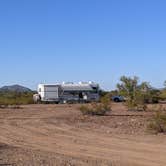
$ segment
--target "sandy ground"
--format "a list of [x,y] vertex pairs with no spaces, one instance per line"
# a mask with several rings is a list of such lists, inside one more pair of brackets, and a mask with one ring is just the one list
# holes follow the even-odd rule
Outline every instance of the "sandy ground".
[[148,133],[146,128],[148,121],[152,114],[151,112],[135,112],[127,111],[122,104],[113,104],[112,108],[113,110],[108,116],[96,117],[83,116],[78,109],[79,105],[33,105],[25,106],[21,109],[4,109],[0,110],[0,166],[33,166],[37,166],[41,165],[46,166],[75,166],[79,165],[83,166],[87,165],[94,166],[160,166],[166,166],[166,135],[155,135]]

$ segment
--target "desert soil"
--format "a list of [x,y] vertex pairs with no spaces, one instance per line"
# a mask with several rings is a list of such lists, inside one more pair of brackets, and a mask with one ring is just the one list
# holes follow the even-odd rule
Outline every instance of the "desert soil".
[[148,119],[152,117],[152,112],[135,112],[127,111],[125,107],[121,104],[113,104],[112,109],[114,110],[106,116],[92,117],[82,115],[78,109],[79,105],[34,105],[22,106],[22,109],[0,109],[0,166],[41,166],[39,165],[48,166],[104,166],[166,166],[166,136],[161,134],[159,135],[155,135],[147,132],[147,127]]

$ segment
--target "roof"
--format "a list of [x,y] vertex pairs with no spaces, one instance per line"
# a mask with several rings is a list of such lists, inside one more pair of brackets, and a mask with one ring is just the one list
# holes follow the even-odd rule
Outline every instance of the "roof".
[[55,84],[39,84],[39,86],[52,87],[58,86],[62,88],[63,91],[92,91],[93,89],[93,87],[98,87],[98,84],[92,83],[88,83],[84,82],[86,83],[79,82],[81,83],[72,83],[68,82],[70,83]]
[[87,84],[87,85],[72,84],[71,84],[63,84],[65,85],[61,85],[62,89],[65,91],[92,91],[93,90],[91,86]]

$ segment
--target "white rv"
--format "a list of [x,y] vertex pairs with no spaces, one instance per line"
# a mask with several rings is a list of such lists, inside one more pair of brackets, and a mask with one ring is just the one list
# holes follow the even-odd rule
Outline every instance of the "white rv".
[[75,102],[85,102],[98,101],[100,96],[99,95],[99,91],[100,89],[98,84],[91,82],[84,82],[74,83],[68,82],[70,83],[64,83],[64,82],[61,84],[39,84],[38,87],[38,94],[35,94],[34,97],[34,101],[37,102],[41,101],[42,102],[53,102],[58,103]]

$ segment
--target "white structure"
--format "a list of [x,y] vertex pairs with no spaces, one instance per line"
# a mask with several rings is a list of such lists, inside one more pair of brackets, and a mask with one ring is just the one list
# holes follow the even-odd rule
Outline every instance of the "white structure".
[[39,84],[38,87],[38,94],[35,94],[34,97],[34,101],[39,102],[37,101],[50,102],[54,102],[59,103],[59,102],[63,103],[70,102],[85,102],[98,101],[99,99],[99,85],[95,83],[91,82],[84,82],[74,83],[70,82],[66,83],[64,82],[61,84]]

